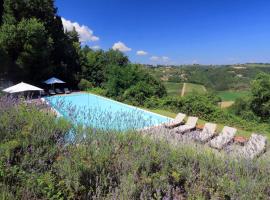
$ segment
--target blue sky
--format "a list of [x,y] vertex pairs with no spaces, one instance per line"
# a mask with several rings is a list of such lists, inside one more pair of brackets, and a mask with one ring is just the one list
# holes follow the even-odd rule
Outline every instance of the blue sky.
[[97,48],[108,49],[113,47],[124,51],[130,58],[134,62],[155,64],[159,63],[168,64],[190,64],[194,63],[209,64],[246,63],[247,62],[270,62],[270,0],[56,0],[59,15],[63,16],[64,24],[67,29],[74,25],[81,35],[82,41],[92,47]]

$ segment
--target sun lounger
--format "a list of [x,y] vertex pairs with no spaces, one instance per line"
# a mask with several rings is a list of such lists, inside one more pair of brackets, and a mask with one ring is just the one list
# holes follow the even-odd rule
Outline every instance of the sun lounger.
[[56,90],[55,88],[55,92],[58,94],[63,94],[63,90],[62,92],[58,87]]
[[164,124],[165,127],[168,128],[173,128],[180,125],[183,121],[186,116],[186,115],[182,113],[178,113],[176,117],[171,121]]
[[54,90],[50,90],[48,91],[50,95],[56,95],[55,91]]
[[66,94],[70,94],[71,92],[68,88],[64,88],[64,93]]
[[217,125],[213,123],[206,123],[204,126],[203,130],[201,131],[203,132],[200,132],[197,139],[201,142],[206,142],[212,138],[214,136]]
[[198,118],[196,117],[188,117],[188,119],[186,123],[186,124],[180,126],[173,129],[176,133],[184,133],[188,131],[190,131],[196,128],[196,124],[198,120]]
[[265,136],[260,135],[256,134],[252,134],[249,140],[244,147],[240,150],[239,155],[245,158],[249,158],[252,159],[258,156],[264,152],[266,148],[266,146],[267,140]]
[[230,141],[232,141],[236,133],[237,129],[231,127],[225,126],[222,131],[216,138],[212,139],[209,143],[210,146],[214,148],[219,149],[219,150],[226,146]]

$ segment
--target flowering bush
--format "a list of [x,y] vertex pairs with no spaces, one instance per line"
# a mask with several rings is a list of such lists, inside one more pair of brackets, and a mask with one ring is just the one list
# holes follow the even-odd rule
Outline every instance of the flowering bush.
[[[270,161],[267,157],[263,160],[256,160],[252,161],[242,160],[235,161],[224,157],[219,157],[205,148],[193,146],[181,146],[173,148],[166,143],[161,141],[157,142],[147,137],[141,137],[137,132],[122,132],[102,131],[89,128],[73,127],[67,122],[60,118],[56,118],[48,112],[44,112],[35,106],[27,105],[25,103],[4,97],[0,99],[0,193],[2,199],[188,199],[267,199],[270,195],[270,189],[269,185],[270,179]],[[72,130],[75,135],[74,143],[67,142],[64,137]]]

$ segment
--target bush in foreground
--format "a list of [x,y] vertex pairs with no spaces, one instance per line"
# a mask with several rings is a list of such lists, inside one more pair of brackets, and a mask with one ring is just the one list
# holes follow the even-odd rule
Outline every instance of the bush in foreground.
[[[135,133],[116,133],[102,132],[94,130],[76,130],[77,136],[72,143],[64,143],[64,139],[72,126],[60,119],[56,119],[52,116],[34,107],[26,106],[17,102],[0,103],[0,138],[0,191],[2,199],[163,199],[180,198],[187,199],[267,199],[270,195],[270,177],[269,160],[259,161],[231,161],[226,158],[218,157],[213,153],[205,149],[200,149],[190,146],[184,146],[172,148],[166,143],[154,141]],[[87,135],[82,140],[81,133]]]

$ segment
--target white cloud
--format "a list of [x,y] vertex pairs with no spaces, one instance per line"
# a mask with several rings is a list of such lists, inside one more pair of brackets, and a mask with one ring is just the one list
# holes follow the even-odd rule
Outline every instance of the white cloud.
[[192,60],[192,64],[198,64],[198,61],[196,60]]
[[148,54],[146,51],[140,50],[139,51],[138,50],[136,54],[140,56],[143,56]]
[[150,60],[155,61],[159,61],[160,59],[161,58],[157,56],[154,56],[150,57]]
[[150,60],[157,62],[165,62],[165,63],[169,61],[170,60],[169,57],[165,56],[160,57],[158,56],[152,56],[151,58],[150,56]]
[[95,36],[93,32],[88,26],[84,25],[80,25],[80,24],[76,22],[72,22],[69,20],[64,19],[66,18],[61,18],[62,20],[63,26],[65,30],[70,31],[72,31],[74,27],[75,28],[79,35],[81,43],[82,42],[88,42],[93,41],[91,42],[98,41],[99,39],[99,37]]
[[96,45],[89,48],[96,50],[100,49],[102,48],[98,45]]
[[127,47],[124,43],[119,41],[120,42],[114,43],[114,44],[112,48],[114,50],[118,50],[122,52],[127,52],[133,50],[131,48]]
[[161,58],[163,62],[165,62],[169,61],[169,57],[165,56],[161,56],[163,57]]

